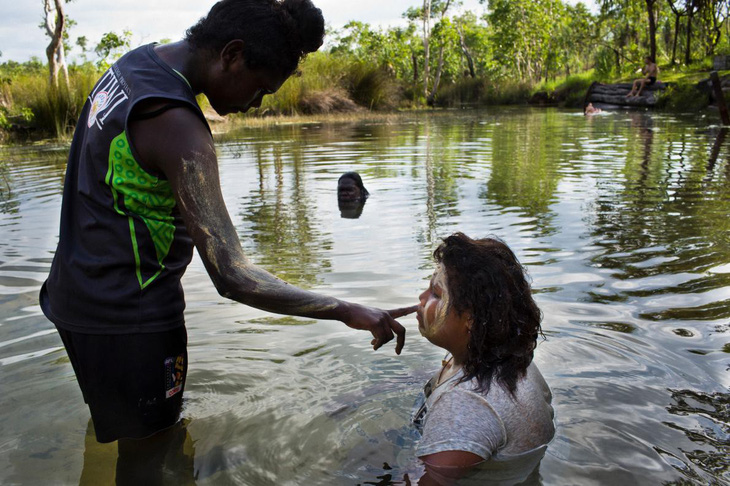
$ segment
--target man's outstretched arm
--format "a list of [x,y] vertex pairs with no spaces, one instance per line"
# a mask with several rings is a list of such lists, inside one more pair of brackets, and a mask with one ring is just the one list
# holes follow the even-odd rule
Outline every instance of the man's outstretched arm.
[[[250,262],[243,252],[239,238],[228,213],[221,191],[217,159],[211,135],[197,115],[187,108],[174,108],[154,118],[130,123],[130,137],[144,163],[165,174],[171,185],[187,229],[218,292],[223,296],[260,309],[276,313],[321,319],[340,320],[350,327],[370,331],[374,338],[372,343],[375,350],[397,336],[396,353],[400,354],[405,340],[405,328],[394,319],[415,311],[416,306],[395,310],[392,315],[385,311],[348,302],[305,290],[289,284]],[[156,109],[153,104],[148,110]]]

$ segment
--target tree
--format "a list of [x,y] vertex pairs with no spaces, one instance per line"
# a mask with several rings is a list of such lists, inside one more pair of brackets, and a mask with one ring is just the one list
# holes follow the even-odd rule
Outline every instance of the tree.
[[462,26],[461,19],[454,24],[459,36],[460,47],[466,59],[470,76],[472,78],[476,78],[476,73],[473,58],[471,53],[466,43],[464,32],[464,28]]
[[596,24],[599,30],[597,40],[599,44],[613,52],[616,66],[616,73],[620,73],[623,69],[626,61],[630,64],[638,64],[643,56],[641,51],[646,52],[641,46],[646,32],[646,2],[641,0],[599,0],[600,14]]
[[108,69],[111,63],[122,55],[126,51],[130,48],[132,32],[128,30],[124,30],[121,35],[114,32],[108,32],[104,34],[94,50],[100,58],[96,65],[101,69]]
[[653,61],[656,62],[657,47],[656,44],[656,18],[654,12],[656,4],[656,0],[645,0],[647,11],[647,15],[649,27],[650,55]]
[[[435,91],[431,89],[431,54],[434,26],[432,26],[432,20],[434,16],[438,16],[440,21],[444,21],[448,8],[453,4],[453,0],[423,0],[423,4],[422,8],[410,8],[404,13],[404,17],[408,19],[412,24],[418,21],[421,23],[423,50],[423,94],[426,99],[429,99]],[[443,67],[443,47],[441,45],[438,64]],[[437,65],[436,78],[440,78],[440,70]]]
[[451,0],[446,0],[445,3],[441,3],[439,6],[440,19],[436,27],[439,32],[439,54],[437,68],[434,78],[432,89],[430,93],[427,93],[427,102],[429,105],[433,104],[440,82],[443,71],[444,61],[444,51],[449,41],[449,30],[454,31],[450,29],[451,25],[446,17],[446,13],[452,3]]
[[65,60],[65,51],[63,41],[66,24],[66,17],[63,10],[63,0],[43,0],[45,16],[43,25],[45,28],[46,34],[52,39],[46,49],[46,55],[48,59],[49,69],[49,80],[52,87],[58,87],[58,75],[60,70],[63,73],[67,89],[69,84],[68,72]]
[[422,13],[423,31],[424,55],[424,96],[428,97],[429,93],[428,89],[430,72],[430,47],[431,27],[430,23],[431,17],[431,10],[432,4],[431,0],[423,0],[423,9]]
[[508,73],[517,75],[522,79],[534,81],[540,78],[549,67],[548,61],[560,28],[561,20],[564,16],[565,5],[559,0],[489,0],[489,13],[487,18],[491,28],[491,40],[495,47],[495,59],[507,68]]
[[81,50],[81,57],[83,58],[84,62],[87,62],[87,58],[86,54],[88,49],[88,38],[85,36],[79,36],[76,40],[76,46],[78,46]]
[[686,0],[686,9],[687,14],[686,33],[685,64],[688,65],[691,63],[691,48],[692,26],[694,14],[695,14],[698,1],[696,0]]
[[687,14],[686,9],[680,10],[673,0],[667,0],[669,6],[675,18],[674,30],[674,34],[672,48],[672,54],[671,63],[673,66],[676,62],[676,52],[679,36],[679,31],[681,23],[681,18]]

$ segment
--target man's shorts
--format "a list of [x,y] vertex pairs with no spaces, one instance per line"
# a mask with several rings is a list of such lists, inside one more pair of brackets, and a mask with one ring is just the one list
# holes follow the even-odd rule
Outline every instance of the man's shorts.
[[173,330],[162,332],[118,335],[102,335],[71,332],[57,328],[70,359],[85,401],[89,406],[98,442],[106,443],[122,438],[140,439],[148,437],[175,424],[179,420],[187,369],[187,336],[185,326]]

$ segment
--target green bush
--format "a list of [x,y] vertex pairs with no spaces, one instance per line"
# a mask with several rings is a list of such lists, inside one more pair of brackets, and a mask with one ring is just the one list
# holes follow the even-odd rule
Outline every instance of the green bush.
[[442,85],[435,100],[435,105],[445,107],[454,107],[473,106],[482,104],[482,100],[487,89],[486,79],[467,77],[455,82]]
[[554,88],[553,96],[556,101],[567,107],[582,107],[583,102],[587,91],[591,84],[597,80],[595,74],[591,71],[584,73],[567,77],[567,78]]
[[520,80],[513,80],[504,78],[497,81],[484,78],[464,78],[456,82],[442,86],[435,101],[436,106],[450,107],[459,106],[523,104],[527,102],[531,93],[531,85],[527,82]]
[[8,107],[6,117],[30,126],[44,133],[59,137],[65,136],[73,130],[80,114],[87,97],[97,79],[99,73],[93,70],[85,69],[70,70],[69,81],[70,89],[67,89],[63,79],[59,80],[59,88],[50,88],[47,72],[41,72],[26,70],[16,70],[11,79],[8,89],[9,93],[8,97],[13,103]]
[[293,115],[294,114],[357,110],[358,106],[372,110],[389,109],[395,108],[400,102],[403,96],[397,81],[381,69],[362,62],[318,52],[309,56],[303,61],[297,74],[289,78],[274,95],[265,97],[259,113]]
[[360,62],[353,62],[347,68],[344,87],[352,99],[359,105],[372,110],[392,109],[397,106],[402,95],[396,80],[379,67]]
[[684,112],[695,112],[707,108],[710,101],[708,93],[703,91],[695,84],[686,84],[672,84],[667,89],[660,93],[657,102],[657,106],[671,111]]
[[274,95],[265,97],[259,112],[267,114],[279,114],[292,115],[304,112],[301,101],[309,93],[321,91],[333,86],[337,86],[341,84],[342,73],[338,70],[338,66],[331,56],[325,56],[320,53],[315,53],[306,57],[300,66],[299,72],[288,79]]

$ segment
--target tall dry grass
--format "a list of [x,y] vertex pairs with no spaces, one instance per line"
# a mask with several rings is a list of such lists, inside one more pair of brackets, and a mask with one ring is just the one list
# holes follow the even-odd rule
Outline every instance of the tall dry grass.
[[355,112],[365,110],[385,110],[397,107],[402,98],[399,82],[377,67],[354,60],[318,52],[309,56],[301,63],[299,72],[287,80],[275,95],[266,97],[259,112],[271,115],[289,115]]
[[97,80],[99,73],[87,70],[70,72],[68,89],[62,80],[57,88],[51,86],[46,73],[20,73],[9,78],[10,82],[6,84],[7,96],[10,106],[7,107],[7,116],[9,120],[15,119],[45,134],[62,138],[68,135],[75,126],[87,97]]
[[525,81],[505,79],[495,80],[484,78],[473,78],[467,77],[453,83],[443,84],[439,90],[434,102],[436,106],[445,107],[466,107],[488,105],[504,105],[526,103],[530,96],[532,88],[531,84]]

